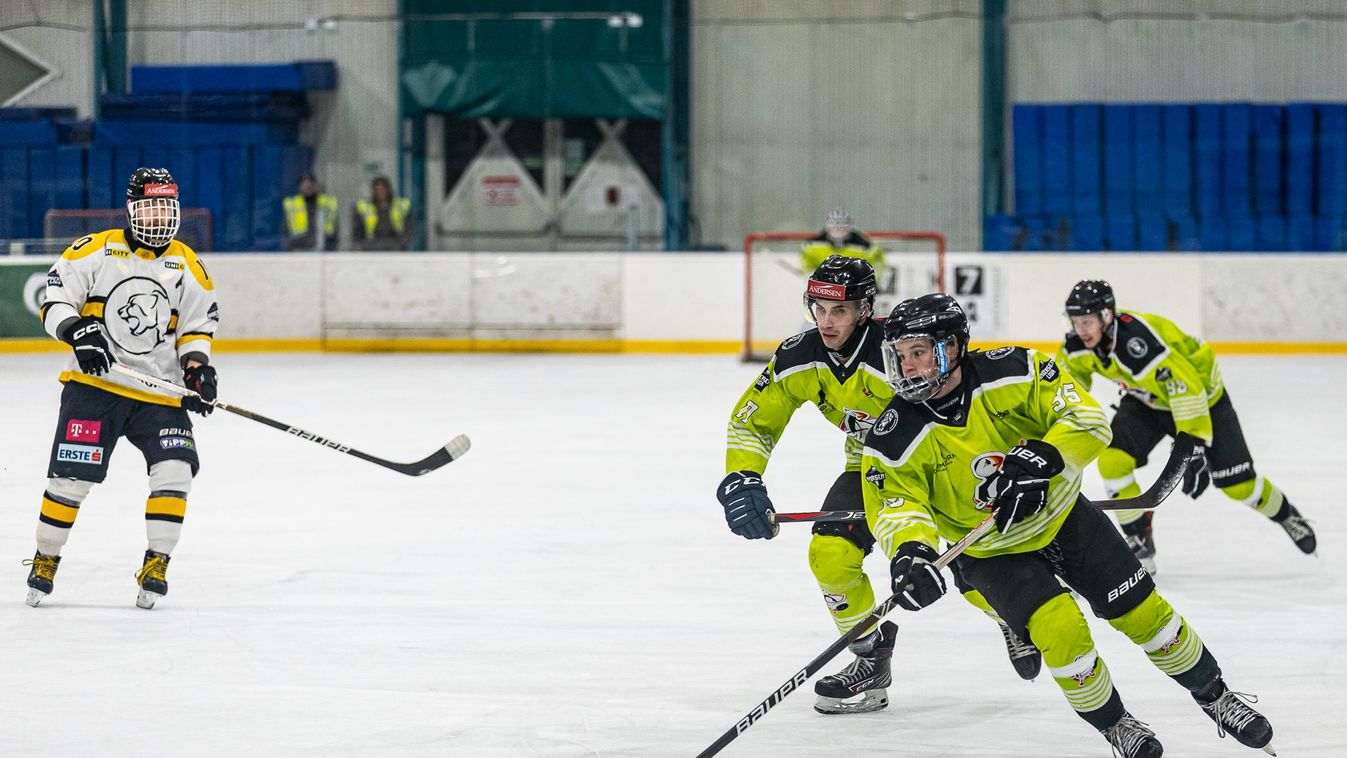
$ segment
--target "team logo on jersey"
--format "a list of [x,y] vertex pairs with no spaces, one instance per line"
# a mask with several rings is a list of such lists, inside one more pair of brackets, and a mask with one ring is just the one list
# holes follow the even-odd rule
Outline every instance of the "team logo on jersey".
[[1138,359],[1142,358],[1148,353],[1149,349],[1145,341],[1139,337],[1133,337],[1128,340],[1126,344],[1126,349],[1129,355]]
[[207,312],[207,319],[218,322],[220,320],[218,304],[212,303]]
[[[171,309],[168,294],[160,283],[148,277],[131,277],[120,282],[109,292],[105,306],[105,322],[109,336],[118,347],[129,354],[142,355],[148,354],[165,340],[171,315]],[[110,318],[107,314],[115,314],[116,318]]]
[[899,413],[894,409],[890,408],[883,413],[875,424],[873,430],[876,435],[884,435],[889,433],[897,427],[899,420]]
[[865,480],[876,487],[882,489],[886,480],[886,475],[875,466],[872,466],[864,475]]
[[771,384],[770,368],[765,368],[754,384],[754,389],[757,391],[761,391]]
[[823,592],[825,603],[831,612],[835,614],[848,608],[849,602],[846,593],[835,593]]
[[1171,650],[1181,642],[1183,629],[1181,629],[1174,637],[1163,644],[1158,651],[1163,655],[1169,654]]
[[1002,358],[1010,354],[1015,349],[1011,346],[1005,346],[990,350],[985,354],[987,358],[994,360]]
[[1167,367],[1160,367],[1156,372],[1156,380],[1160,382],[1164,382],[1170,379],[1171,375],[1171,370]]
[[989,452],[977,456],[970,464],[971,471],[979,480],[974,497],[974,505],[979,510],[986,510],[990,508],[993,498],[988,485],[990,477],[1000,469],[1005,459],[1005,454],[1001,452]]
[[842,408],[844,415],[839,427],[848,435],[853,437],[859,441],[863,441],[864,436],[875,425],[875,417],[863,411]]
[[1039,376],[1042,381],[1049,382],[1055,381],[1059,375],[1059,370],[1056,365],[1054,360],[1049,359],[1040,366]]
[[67,422],[66,440],[77,442],[99,442],[101,429],[101,421],[93,420],[72,419]]
[[887,508],[901,508],[905,503],[905,498],[890,498],[881,500],[882,505]]
[[101,464],[104,451],[103,447],[69,444],[60,444],[57,449],[56,460],[61,461],[95,465]]
[[785,340],[781,345],[781,350],[789,350],[800,344],[806,333],[799,333]]

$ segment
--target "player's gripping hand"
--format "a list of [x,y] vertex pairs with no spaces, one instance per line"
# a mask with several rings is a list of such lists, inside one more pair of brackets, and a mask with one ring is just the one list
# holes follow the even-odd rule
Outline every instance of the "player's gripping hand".
[[978,502],[995,509],[995,521],[998,531],[1005,533],[1015,524],[1041,510],[1046,503],[1049,480],[1064,469],[1064,461],[1054,446],[1041,440],[1025,440],[1007,452],[999,469],[980,484],[975,495]]
[[85,316],[75,320],[64,330],[61,339],[72,347],[80,369],[84,373],[97,376],[109,371],[111,363],[109,348],[105,337],[103,323],[92,317]]
[[184,383],[187,388],[193,390],[198,396],[184,396],[181,402],[183,409],[206,416],[212,412],[213,408],[208,402],[217,399],[217,373],[214,367],[207,364],[201,364],[193,363],[184,369]]
[[751,471],[736,471],[727,475],[717,488],[717,497],[724,508],[727,523],[732,532],[748,539],[770,539],[778,534],[779,526],[772,517],[774,510],[760,475]]
[[918,611],[936,601],[946,593],[946,585],[940,571],[932,564],[938,557],[936,551],[927,544],[915,541],[900,544],[890,566],[892,589],[899,605],[908,611]]
[[1193,453],[1184,472],[1182,487],[1182,492],[1194,499],[1198,498],[1210,483],[1210,471],[1206,455],[1206,446],[1199,441],[1194,447]]

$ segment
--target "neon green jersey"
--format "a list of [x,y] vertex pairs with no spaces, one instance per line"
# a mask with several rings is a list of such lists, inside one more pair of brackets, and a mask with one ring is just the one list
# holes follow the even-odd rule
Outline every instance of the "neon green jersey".
[[801,268],[804,275],[808,276],[820,266],[826,258],[832,255],[839,255],[866,260],[875,269],[877,281],[884,282],[887,268],[886,251],[868,238],[856,232],[852,232],[844,241],[841,248],[835,248],[825,235],[804,243],[801,250]]
[[868,320],[858,327],[861,332],[857,347],[847,356],[832,352],[825,346],[817,329],[806,331],[782,342],[767,367],[736,403],[728,425],[726,471],[747,470],[763,474],[772,451],[796,409],[806,403],[813,403],[826,418],[845,433],[846,470],[859,472],[861,440],[894,394],[885,379],[880,348],[883,327],[875,320]]
[[936,401],[914,404],[895,398],[875,424],[865,442],[862,465],[865,472],[864,496],[867,520],[885,555],[891,558],[903,542],[919,541],[938,549],[938,538],[956,542],[989,516],[987,509],[974,502],[977,486],[999,466],[1004,454],[1022,440],[1039,439],[1053,445],[1061,454],[1066,469],[1050,481],[1046,506],[1003,535],[993,530],[966,551],[970,556],[981,557],[1038,550],[1050,543],[1076,501],[1084,468],[1110,443],[1111,433],[1105,411],[1049,356],[1023,347],[1002,347],[986,352],[971,351],[961,364],[962,380],[953,393]]
[[1209,408],[1223,397],[1224,386],[1214,353],[1204,341],[1186,334],[1170,321],[1160,316],[1124,311],[1118,311],[1117,330],[1110,352],[1103,356],[1090,349],[1073,333],[1068,333],[1057,358],[1088,390],[1094,373],[1117,382],[1123,390],[1153,408],[1170,412],[1177,431],[1187,432],[1210,445],[1213,435]]

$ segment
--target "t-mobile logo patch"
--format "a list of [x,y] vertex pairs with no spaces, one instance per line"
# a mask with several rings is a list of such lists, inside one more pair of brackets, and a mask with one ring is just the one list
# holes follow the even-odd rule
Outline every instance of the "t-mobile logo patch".
[[83,442],[99,442],[101,429],[101,421],[95,420],[70,419],[67,425],[66,439],[70,441]]

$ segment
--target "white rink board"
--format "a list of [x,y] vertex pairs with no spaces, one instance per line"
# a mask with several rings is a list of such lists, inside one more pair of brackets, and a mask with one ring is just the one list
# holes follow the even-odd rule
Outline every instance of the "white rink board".
[[[328,331],[361,326],[399,328],[425,335],[452,334],[470,328],[520,339],[569,331],[571,336],[609,338],[631,341],[733,341],[743,338],[743,257],[737,253],[453,254],[455,253],[320,256],[214,255],[206,259],[217,282],[223,317],[220,338],[313,339],[324,330],[313,314],[325,314]],[[1347,309],[1340,307],[1347,289],[1347,255],[1055,254],[949,254],[946,267],[981,265],[996,270],[1000,318],[975,331],[974,339],[1031,342],[1057,341],[1063,331],[1062,304],[1072,285],[1081,278],[1105,278],[1114,285],[1121,307],[1159,313],[1211,341],[1347,342]],[[779,286],[768,295],[780,302],[782,329],[791,330],[803,322],[798,293]]]
[[[0,755],[62,758],[168,756],[603,758],[694,755],[836,638],[805,561],[808,527],[788,524],[774,541],[746,541],[729,534],[712,490],[723,474],[724,428],[731,406],[757,373],[730,356],[228,354],[218,357],[223,399],[390,458],[413,461],[460,432],[474,439],[468,456],[425,478],[407,478],[222,412],[196,424],[204,461],[169,574],[172,590],[155,611],[136,610],[133,576],[144,547],[145,469],[133,447],[118,446],[109,478],[82,507],[50,599],[38,610],[25,607],[22,560],[30,555],[65,354],[1,355],[0,552],[11,567],[0,607],[0,654],[7,678],[0,704]],[[1156,516],[1161,588],[1214,649],[1234,689],[1259,694],[1282,756],[1347,755],[1340,660],[1347,645],[1347,513],[1340,501],[1347,357],[1230,357],[1221,364],[1260,470],[1279,482],[1319,529],[1320,557],[1302,557],[1276,527],[1212,490],[1196,503],[1176,494]],[[902,629],[889,710],[842,720],[813,713],[811,691],[794,693],[724,751],[726,758],[853,758],[858,755],[1105,758],[1104,741],[1070,712],[1053,683],[1015,678],[994,625],[955,596],[917,614],[894,611]],[[1222,739],[1188,697],[1107,624],[1091,625],[1129,709],[1157,730],[1170,755],[1200,758],[1261,754]],[[814,509],[842,466],[841,436],[812,409],[801,409],[777,450],[765,481],[782,510]],[[881,584],[888,567],[873,556],[866,565]],[[1098,497],[1102,487],[1091,468],[1085,491]]]

